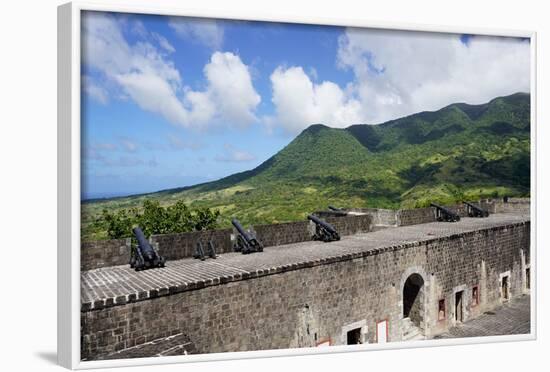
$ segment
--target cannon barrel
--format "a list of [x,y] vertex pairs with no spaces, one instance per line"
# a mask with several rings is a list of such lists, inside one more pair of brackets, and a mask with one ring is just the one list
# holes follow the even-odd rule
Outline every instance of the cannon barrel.
[[135,227],[133,230],[134,236],[135,236],[142,254],[146,259],[151,260],[154,258],[155,253],[152,247],[146,238],[143,232],[140,227]]
[[251,238],[249,235],[237,219],[233,218],[231,222],[232,222],[232,224],[237,230],[242,237],[248,242],[252,241],[251,240]]
[[431,206],[436,208],[438,212],[438,217],[436,218],[440,221],[455,222],[460,220],[460,216],[454,212],[449,209],[434,203],[430,203]]
[[143,232],[140,227],[136,227],[132,229],[132,230],[135,237],[139,245],[132,252],[130,262],[130,266],[136,270],[140,270],[155,267],[164,267],[165,263],[165,259],[157,253],[146,238]]
[[308,219],[312,221],[316,224],[321,226],[333,233],[336,232],[335,228],[330,224],[322,220],[316,216],[311,214],[310,213],[307,217]]
[[349,213],[340,208],[335,207],[331,205],[329,205],[328,208],[330,212],[329,212],[331,216],[337,216],[335,217],[342,216],[347,216],[348,214]]
[[330,224],[322,220],[313,214],[309,214],[307,217],[310,221],[314,222],[315,226],[315,233],[313,236],[313,240],[321,240],[325,242],[330,242],[340,240],[340,236],[334,227]]
[[236,240],[236,244],[234,246],[234,251],[240,251],[245,254],[256,252],[262,252],[263,248],[262,244],[256,239],[256,237],[249,233],[245,230],[237,219],[233,218],[231,222],[234,227],[235,227],[239,234]]
[[463,205],[464,204],[469,207],[468,208],[468,215],[471,217],[487,217],[489,216],[489,212],[474,204],[466,201],[463,201]]

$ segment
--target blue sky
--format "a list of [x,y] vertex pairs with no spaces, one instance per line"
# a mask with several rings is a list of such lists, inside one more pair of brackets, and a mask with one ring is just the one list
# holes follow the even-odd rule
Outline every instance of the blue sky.
[[177,17],[84,12],[82,26],[82,199],[131,194],[184,186],[217,179],[241,171],[252,169],[281,149],[306,127],[320,122],[337,128],[359,123],[374,124],[423,110],[434,110],[454,102],[482,103],[496,96],[529,90],[529,43],[519,39],[410,32],[258,22],[207,20]]

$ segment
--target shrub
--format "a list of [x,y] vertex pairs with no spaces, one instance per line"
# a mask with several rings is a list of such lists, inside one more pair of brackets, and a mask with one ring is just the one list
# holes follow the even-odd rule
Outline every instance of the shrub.
[[190,210],[183,201],[179,201],[172,206],[162,207],[158,201],[147,200],[143,202],[141,211],[135,208],[128,209],[124,209],[114,212],[110,212],[104,208],[101,215],[95,222],[96,227],[106,231],[109,238],[114,239],[132,237],[132,228],[139,225],[146,236],[157,234],[178,233],[199,230],[212,229],[217,227],[217,221],[220,214],[217,210],[212,211],[210,208],[199,208],[195,210]]

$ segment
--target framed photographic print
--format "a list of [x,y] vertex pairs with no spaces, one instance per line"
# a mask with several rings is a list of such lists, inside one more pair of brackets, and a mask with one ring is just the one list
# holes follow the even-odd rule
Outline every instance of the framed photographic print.
[[535,290],[534,187],[535,106],[535,32],[391,25],[296,17],[267,19],[253,14],[229,15],[139,6],[118,6],[73,2],[58,8],[59,221],[58,288],[59,363],[71,369],[366,350],[534,339]]

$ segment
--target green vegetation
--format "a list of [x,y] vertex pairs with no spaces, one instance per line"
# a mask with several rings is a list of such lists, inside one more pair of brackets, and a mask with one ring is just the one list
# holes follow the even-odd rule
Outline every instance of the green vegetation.
[[123,238],[132,236],[132,228],[140,225],[145,235],[175,233],[217,228],[217,219],[219,215],[219,211],[213,211],[207,208],[202,208],[192,211],[181,201],[163,208],[157,200],[145,200],[141,208],[120,209],[116,211],[103,210],[100,216],[95,219],[89,226],[89,233],[101,234],[106,233],[106,237],[113,239]]
[[253,170],[240,173],[212,182],[179,189],[167,190],[150,194],[83,203],[83,239],[107,238],[107,234],[93,223],[105,208],[112,213],[129,213],[125,209],[134,208],[147,200],[153,200],[167,207],[183,202],[190,208],[210,208],[220,213],[219,224],[223,227],[230,226],[230,217],[237,217],[245,224],[272,223],[304,219],[308,212],[325,208],[330,204],[343,207],[411,208],[427,206],[431,201],[443,204],[489,197],[507,196],[529,196],[530,185],[530,94],[518,93],[510,96],[497,98],[484,105],[454,104],[434,112],[423,112],[378,125],[354,125],[344,129],[335,129],[319,124],[310,126],[281,151]]

